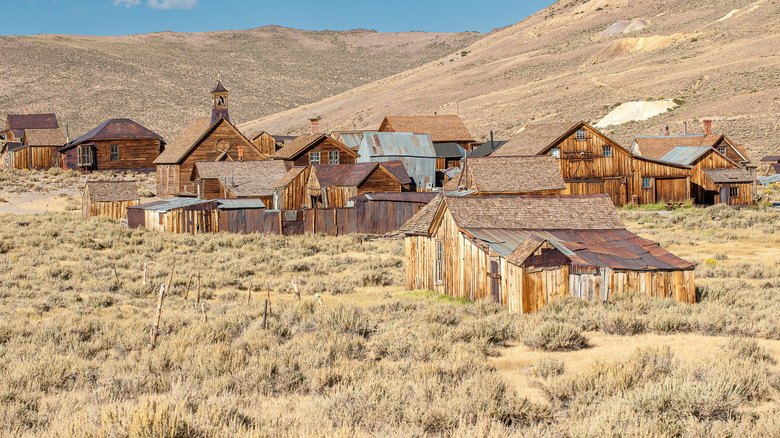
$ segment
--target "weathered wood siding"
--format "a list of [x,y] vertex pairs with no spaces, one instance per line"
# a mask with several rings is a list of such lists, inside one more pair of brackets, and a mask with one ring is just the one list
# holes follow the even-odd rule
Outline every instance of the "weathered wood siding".
[[54,167],[61,167],[60,155],[58,151],[59,146],[26,146],[14,151],[6,151],[2,161],[3,167],[14,169],[45,170]]
[[135,228],[141,226],[154,231],[183,234],[215,233],[219,230],[218,214],[216,208],[216,204],[206,204],[197,206],[172,210],[165,212],[160,212],[152,210],[132,209],[128,211],[128,224],[130,228]]
[[328,157],[328,152],[333,151],[339,151],[339,164],[351,164],[356,162],[356,158],[347,152],[345,147],[337,144],[336,141],[328,137],[327,137],[313,147],[306,149],[304,153],[294,160],[293,159],[294,166],[311,166],[309,152],[320,152],[320,164],[329,164]]
[[713,184],[708,176],[704,173],[704,169],[735,168],[740,167],[713,150],[705,154],[693,163],[693,169],[691,175],[691,194],[697,204],[708,205],[719,203],[719,186]]
[[311,207],[307,193],[306,187],[310,170],[309,166],[303,171],[285,187],[280,187],[275,190],[273,209],[286,210],[296,210],[305,207]]
[[399,181],[381,168],[376,168],[369,176],[357,189],[357,194],[385,192],[400,192],[403,188]]
[[128,207],[134,206],[139,204],[139,200],[112,202],[92,202],[85,196],[82,200],[82,218],[86,219],[97,216],[105,216],[115,220],[126,219],[127,217]]
[[262,153],[268,156],[272,155],[276,150],[276,143],[275,139],[271,135],[264,131],[261,135],[252,140],[253,145]]

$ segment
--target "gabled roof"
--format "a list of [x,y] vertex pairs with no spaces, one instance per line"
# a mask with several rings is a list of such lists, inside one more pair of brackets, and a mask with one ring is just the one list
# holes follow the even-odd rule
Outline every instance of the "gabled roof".
[[384,167],[385,163],[369,162],[364,163],[345,164],[335,165],[316,165],[312,166],[312,171],[320,187],[336,186],[345,187],[356,187],[363,183],[374,171],[385,171],[401,184],[403,184],[394,174]]
[[717,153],[711,146],[699,146],[695,147],[681,146],[677,146],[660,158],[661,161],[677,164],[686,165],[690,165],[707,153],[711,151]]
[[179,164],[200,142],[205,137],[223,121],[241,138],[247,142],[245,146],[254,148],[254,145],[245,137],[224,117],[220,117],[213,124],[209,118],[201,118],[193,120],[174,140],[172,143],[168,144],[163,152],[154,160],[153,164]]
[[21,142],[7,142],[3,144],[2,150],[7,150],[10,152],[18,150],[23,148],[26,146]]
[[288,170],[287,173],[273,184],[275,188],[282,188],[287,186],[299,176],[302,172],[306,171],[307,167],[305,166],[295,166]]
[[411,235],[425,235],[429,234],[431,226],[444,200],[444,196],[439,195],[432,200],[411,217],[399,230],[400,233]]
[[429,134],[425,134],[401,132],[364,132],[362,142],[360,148],[371,157],[382,156],[412,157],[435,158],[437,154]]
[[399,160],[393,160],[381,162],[381,166],[385,168],[389,172],[402,184],[407,185],[412,183],[412,179],[408,174],[406,169],[403,163]]
[[9,114],[7,117],[7,129],[15,130],[15,136],[17,131],[23,131],[29,129],[55,129],[60,128],[55,114],[29,114],[13,115]]
[[696,147],[704,146],[711,147],[717,144],[723,139],[723,135],[709,134],[710,135],[697,134],[693,135],[684,135],[638,136],[634,138],[635,148],[634,153],[646,157],[660,159],[674,148],[679,146]]
[[271,158],[285,160],[294,160],[302,154],[306,152],[307,149],[314,147],[321,142],[327,139],[331,139],[343,151],[350,155],[357,157],[357,153],[340,142],[325,134],[311,134],[309,135],[302,135],[285,144],[285,146],[271,155]]
[[134,180],[130,181],[87,181],[86,187],[92,202],[121,202],[125,201],[138,200],[139,196],[137,190],[137,181]]
[[572,132],[585,124],[583,121],[567,121],[563,122],[557,122],[528,124],[523,130],[513,137],[499,149],[496,150],[490,155],[495,156],[518,156],[537,155],[560,140],[568,136]]
[[114,118],[106,121],[91,130],[87,133],[70,142],[63,150],[67,150],[84,143],[95,140],[134,139],[151,139],[164,140],[161,136],[128,118]]
[[355,150],[359,147],[363,137],[365,130],[346,130],[344,131],[333,131],[331,134],[332,137],[339,141],[340,141],[348,147]]
[[716,169],[703,169],[703,171],[713,182],[717,184],[740,183],[752,183],[755,181],[755,177],[749,172],[741,168],[718,168]]
[[467,151],[457,143],[448,142],[446,143],[434,143],[433,146],[436,153],[437,158],[452,158],[450,159],[459,158],[457,159],[463,158],[467,155]]
[[237,197],[272,196],[275,188],[275,183],[288,173],[284,162],[273,160],[262,160],[260,161],[248,161],[240,162],[230,161],[196,162],[192,175],[204,179],[217,179],[225,184],[226,189]]
[[495,151],[507,143],[509,141],[494,141],[492,144],[489,140],[470,152],[468,156],[476,158],[490,155]]
[[462,177],[454,178],[454,187],[448,183],[445,190],[456,190],[460,186],[480,192],[497,193],[527,193],[554,190],[565,190],[566,186],[555,157],[537,154],[536,156],[514,157],[497,157],[467,158],[464,172]]
[[35,146],[60,146],[64,145],[66,140],[64,132],[59,128],[54,129],[28,129],[25,131],[24,142],[26,145]]
[[[473,141],[473,137],[461,119],[458,115],[416,115],[414,116],[386,116],[379,128],[379,131],[405,132],[414,133],[429,133],[433,142],[469,142]],[[390,128],[386,127],[389,123]]]

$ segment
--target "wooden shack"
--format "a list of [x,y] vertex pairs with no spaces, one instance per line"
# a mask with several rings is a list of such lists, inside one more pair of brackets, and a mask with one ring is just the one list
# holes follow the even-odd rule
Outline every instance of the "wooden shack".
[[62,157],[62,164],[63,168],[87,172],[112,170],[119,171],[151,172],[155,170],[154,160],[165,150],[165,142],[161,136],[132,120],[127,118],[116,118],[107,120],[80,137],[70,142],[59,150]]
[[399,132],[425,134],[430,134],[433,144],[449,143],[455,143],[465,149],[470,151],[474,145],[474,140],[471,134],[459,116],[454,114],[446,115],[421,115],[403,116],[391,115],[384,118],[378,130],[380,132]]
[[346,207],[351,206],[350,198],[364,193],[383,192],[401,192],[409,185],[410,179],[400,161],[379,163],[360,163],[341,165],[314,165],[310,172],[306,188],[309,199],[308,206],[313,208]]
[[[691,166],[690,191],[692,199],[698,204],[705,205],[717,204],[722,197],[720,191],[721,185],[714,183],[707,172],[716,169],[731,169],[737,170],[741,172],[719,173],[714,171],[713,175],[726,175],[737,176],[739,181],[734,184],[744,185],[746,180],[755,181],[755,175],[731,160],[714,148],[707,146],[692,147],[688,146],[679,146],[674,148],[662,157],[660,161],[683,165]],[[752,204],[753,196],[752,188],[747,193],[742,186],[742,193],[733,195],[735,205],[743,205]]]
[[637,157],[599,131],[583,121],[530,124],[508,142],[493,152],[490,156],[509,156],[550,155],[556,158],[567,187],[566,194],[609,194],[615,206],[622,206],[630,203],[683,202],[688,200],[688,179],[690,175],[690,166],[669,163],[645,157]]
[[292,166],[332,165],[343,164],[350,164],[355,163],[358,156],[357,152],[349,148],[339,141],[325,134],[311,134],[300,136],[289,142],[285,146],[274,153],[271,158],[275,160],[282,160],[288,162]]
[[155,160],[158,196],[168,196],[176,194],[186,194],[194,196],[196,188],[190,178],[196,161],[242,161],[265,160],[269,158],[262,153],[229,121],[227,92],[220,80],[212,91],[213,99],[212,114],[211,118],[196,119],[189,124],[165,149]]
[[196,162],[190,179],[193,181],[197,197],[204,199],[231,198],[249,198],[260,199],[268,206],[273,204],[275,184],[288,173],[284,162],[272,160],[237,162],[230,161],[210,162]]
[[270,156],[283,146],[283,144],[280,146],[272,135],[264,131],[260,131],[253,134],[248,137],[254,146],[262,153],[267,156]]
[[473,196],[485,196],[499,194],[537,194],[542,195],[563,194],[567,188],[562,176],[556,159],[550,156],[535,156],[515,157],[505,156],[489,157],[471,158],[466,159],[463,170],[444,187],[445,192],[465,192]]
[[453,297],[474,300],[489,299],[519,313],[534,312],[558,295],[605,301],[622,294],[639,294],[691,303],[695,302],[694,265],[664,250],[656,243],[635,235],[626,230],[607,194],[593,195],[455,197],[439,196],[418,212],[399,230],[405,235],[406,287],[410,290],[430,290]]
[[132,180],[130,181],[88,181],[85,186],[82,198],[82,218],[85,219],[96,216],[105,216],[115,220],[127,219],[128,208],[139,204],[140,199],[137,189],[137,181]]
[[128,207],[127,215],[129,228],[145,227],[150,230],[180,234],[184,233],[189,234],[210,233],[218,231],[218,201],[193,198],[184,198],[176,197]]
[[702,185],[702,189],[706,191],[708,197],[712,195],[712,203],[739,206],[754,204],[756,179],[749,171],[741,168],[722,168],[718,169],[703,169],[704,179]]
[[435,143],[433,144],[436,155],[436,171],[442,171],[452,167],[458,167],[461,165],[461,161],[466,157],[468,153],[466,149],[465,149],[457,143],[451,142],[447,142],[443,143]]
[[273,209],[280,210],[296,210],[310,206],[309,199],[306,190],[309,175],[311,167],[305,166],[297,166],[292,168],[280,179],[275,183],[273,203]]

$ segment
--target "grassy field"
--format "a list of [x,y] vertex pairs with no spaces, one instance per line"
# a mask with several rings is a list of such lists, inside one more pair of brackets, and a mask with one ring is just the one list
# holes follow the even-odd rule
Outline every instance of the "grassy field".
[[[351,237],[278,237],[227,235],[175,236],[125,228],[102,218],[84,222],[68,212],[0,217],[0,436],[38,436],[201,437],[210,436],[687,436],[777,436],[780,432],[780,234],[776,233],[780,212],[716,208],[682,209],[663,216],[655,212],[623,211],[629,229],[656,240],[675,253],[697,263],[699,305],[686,305],[640,297],[623,297],[610,304],[563,299],[532,315],[512,315],[488,302],[469,303],[403,288],[403,247],[401,239],[354,242]],[[164,301],[156,349],[147,348],[160,285],[174,266],[173,284]],[[194,304],[198,282],[208,321]],[[269,297],[272,311],[263,330],[263,301]],[[294,294],[291,281],[300,284],[301,300]],[[142,285],[144,262],[147,266],[147,286]]]

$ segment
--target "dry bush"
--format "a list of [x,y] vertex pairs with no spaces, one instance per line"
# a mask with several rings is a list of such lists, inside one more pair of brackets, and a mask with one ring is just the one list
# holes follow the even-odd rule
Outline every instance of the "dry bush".
[[534,349],[548,351],[563,351],[578,350],[588,346],[588,341],[573,325],[551,322],[547,322],[539,326],[531,333],[523,338],[523,343],[528,346]]
[[563,374],[565,370],[565,363],[560,360],[552,358],[542,358],[533,363],[533,375],[545,378],[557,377]]

